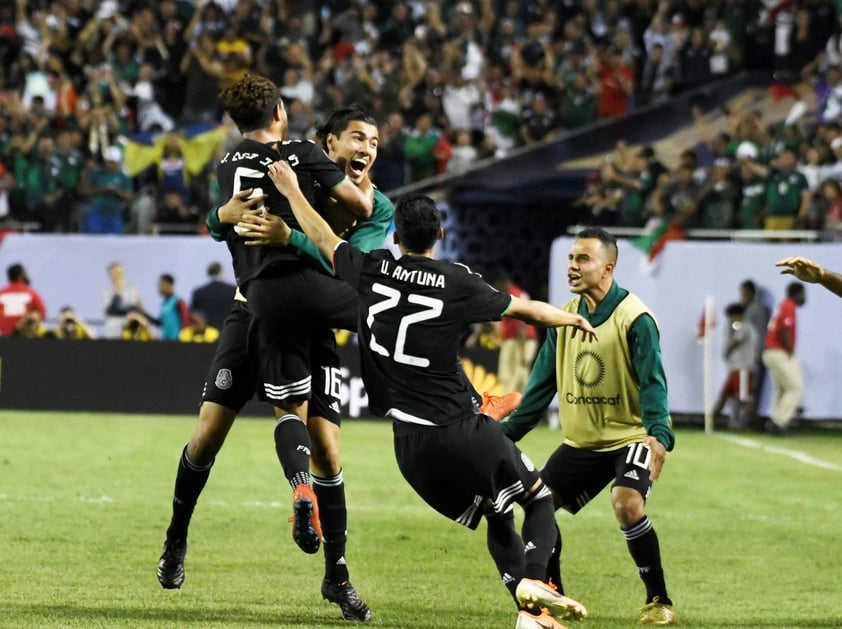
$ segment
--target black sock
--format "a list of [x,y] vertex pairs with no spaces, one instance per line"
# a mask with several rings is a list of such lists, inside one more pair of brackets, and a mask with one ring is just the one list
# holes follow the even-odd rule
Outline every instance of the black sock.
[[555,531],[556,537],[551,555],[548,563],[546,581],[551,582],[556,586],[559,593],[564,595],[564,591],[561,576],[561,568],[560,564],[561,560],[562,542],[560,531],[556,522]]
[[187,445],[182,452],[178,465],[172,504],[172,514],[171,521],[166,533],[167,541],[186,540],[189,524],[197,501],[208,479],[213,462],[203,466],[197,466],[190,462],[187,456]]
[[301,418],[293,414],[287,414],[278,419],[274,431],[274,436],[276,452],[286,477],[294,489],[300,484],[309,484],[309,461],[311,450],[311,444],[310,437],[305,424]]
[[524,546],[525,576],[530,579],[545,580],[547,573],[548,563],[551,556],[556,534],[554,508],[549,490],[543,485],[540,490],[522,506],[524,510],[524,518],[522,528],[522,539]]
[[525,575],[523,544],[515,529],[513,511],[509,510],[506,514],[486,514],[487,528],[487,546],[501,576],[504,584],[510,592],[517,606],[518,603],[515,593],[517,585]]
[[319,515],[323,536],[323,544],[325,563],[325,578],[336,583],[342,583],[350,579],[345,559],[347,530],[347,513],[345,497],[345,491],[342,470],[333,478],[312,477],[313,487],[319,506]]
[[627,542],[629,551],[638,569],[639,574],[645,585],[647,593],[645,602],[650,603],[657,597],[660,603],[672,604],[667,593],[661,561],[658,538],[650,521],[646,516],[630,527],[621,530]]

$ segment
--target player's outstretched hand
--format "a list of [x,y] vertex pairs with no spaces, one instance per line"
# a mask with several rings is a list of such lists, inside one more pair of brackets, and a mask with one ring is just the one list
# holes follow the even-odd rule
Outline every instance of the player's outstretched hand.
[[250,246],[275,245],[286,245],[291,237],[291,229],[281,217],[268,213],[261,214],[245,214],[237,225],[240,236],[245,239],[245,245]]
[[571,338],[575,338],[577,333],[581,330],[582,336],[582,340],[587,341],[597,340],[597,335],[595,330],[584,316],[578,315],[571,315],[575,318],[571,323],[567,324],[572,328]]
[[817,283],[821,281],[823,272],[823,268],[814,261],[798,256],[794,256],[783,259],[776,263],[776,267],[782,267],[780,273],[793,275],[798,279],[810,283]]
[[298,179],[293,169],[287,161],[279,160],[270,165],[268,171],[269,176],[275,184],[278,190],[286,196],[298,189],[299,189]]
[[253,188],[247,188],[235,194],[224,204],[218,207],[217,214],[221,223],[228,224],[234,224],[238,222],[243,215],[251,212],[256,213],[260,212],[267,195],[260,195],[253,198],[249,198],[253,191]]

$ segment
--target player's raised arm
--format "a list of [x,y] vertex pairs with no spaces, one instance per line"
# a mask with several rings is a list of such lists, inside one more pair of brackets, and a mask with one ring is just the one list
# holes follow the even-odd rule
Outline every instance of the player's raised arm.
[[300,190],[297,177],[291,166],[284,161],[277,161],[270,166],[268,173],[278,190],[286,197],[295,216],[305,233],[310,238],[320,251],[330,258],[335,248],[342,240],[334,234],[327,222],[312,207]]
[[585,318],[580,315],[565,311],[545,302],[534,300],[527,300],[516,297],[512,297],[510,304],[503,316],[512,317],[533,325],[554,327],[563,326],[573,327],[572,336],[575,336],[577,331],[582,330],[584,340],[593,340],[597,338],[595,330]]

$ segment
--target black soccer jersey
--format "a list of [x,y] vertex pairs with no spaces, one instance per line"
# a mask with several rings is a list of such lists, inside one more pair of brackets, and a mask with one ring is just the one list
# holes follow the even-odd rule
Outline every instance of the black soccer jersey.
[[465,327],[473,323],[500,319],[512,298],[496,290],[464,266],[420,256],[407,255],[396,260],[388,250],[377,250],[364,254],[343,241],[334,252],[334,265],[337,275],[356,289],[360,297],[360,319],[358,329],[363,377],[372,412],[405,422],[426,425],[444,425],[463,420],[474,413],[473,398],[462,370],[459,354],[460,340]]
[[[341,183],[346,176],[318,145],[310,141],[300,141],[296,140],[265,144],[246,139],[239,143],[236,148],[226,153],[217,166],[217,175],[222,199],[227,199],[239,191],[250,188],[261,188],[268,196],[264,204],[270,212],[280,216],[293,228],[300,229],[287,200],[277,189],[267,174],[269,167],[273,162],[284,159],[295,169],[302,192],[315,208],[315,187],[329,191]],[[241,288],[249,280],[264,274],[270,266],[294,262],[301,265],[301,259],[293,248],[276,246],[268,247],[248,247],[232,227],[226,234],[226,241],[232,256],[237,283]]]

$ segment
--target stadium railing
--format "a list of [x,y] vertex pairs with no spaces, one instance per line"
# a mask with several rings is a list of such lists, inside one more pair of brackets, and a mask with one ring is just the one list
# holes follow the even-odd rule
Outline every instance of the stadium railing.
[[[815,230],[773,230],[751,229],[738,230],[720,229],[690,229],[685,232],[686,239],[706,240],[757,241],[778,241],[782,240],[808,242],[817,242],[822,240],[822,232]],[[610,233],[621,238],[634,238],[647,235],[651,232],[644,228],[603,226],[603,228]],[[572,225],[567,230],[568,234],[574,235],[589,226],[581,225]]]

